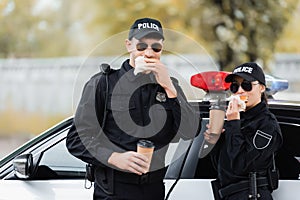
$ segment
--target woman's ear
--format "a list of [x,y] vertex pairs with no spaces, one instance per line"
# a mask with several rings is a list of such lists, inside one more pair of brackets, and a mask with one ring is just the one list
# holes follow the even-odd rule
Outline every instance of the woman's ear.
[[261,85],[261,93],[265,92],[266,88],[266,86],[261,84],[260,87]]

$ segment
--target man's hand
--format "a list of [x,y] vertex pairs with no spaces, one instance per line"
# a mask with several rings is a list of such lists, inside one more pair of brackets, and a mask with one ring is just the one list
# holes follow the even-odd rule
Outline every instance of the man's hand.
[[133,151],[127,151],[129,152],[119,153],[116,152],[112,153],[112,154],[108,160],[108,163],[122,170],[128,171],[136,174],[141,175],[148,172],[147,169],[149,169],[149,165],[150,161],[148,161],[148,158],[144,155]]
[[173,98],[177,97],[177,92],[173,84],[168,72],[167,68],[160,60],[149,58],[145,58],[146,66],[152,71],[156,78],[156,80],[165,90],[169,98]]

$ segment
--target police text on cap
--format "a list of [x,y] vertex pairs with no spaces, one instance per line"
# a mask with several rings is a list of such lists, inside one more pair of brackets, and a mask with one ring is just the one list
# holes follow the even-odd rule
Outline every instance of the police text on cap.
[[233,73],[237,73],[241,72],[250,73],[251,74],[253,70],[253,68],[252,67],[242,66],[243,67],[236,68],[233,72]]
[[159,30],[159,28],[156,24],[152,23],[139,23],[138,25],[138,29],[143,29],[147,28],[156,29],[158,32]]

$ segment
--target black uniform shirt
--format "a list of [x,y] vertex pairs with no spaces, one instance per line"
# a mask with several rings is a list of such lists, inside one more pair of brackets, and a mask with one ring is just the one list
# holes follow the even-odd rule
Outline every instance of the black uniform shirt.
[[233,120],[225,122],[225,131],[216,145],[214,150],[215,160],[217,162],[218,176],[222,187],[229,184],[239,182],[237,181],[248,179],[249,175],[249,172],[257,172],[262,175],[266,174],[267,169],[271,167],[273,162],[272,157],[274,152],[278,151],[282,143],[281,131],[275,116],[268,110],[266,103],[262,102],[249,110],[241,113],[241,120]]
[[[136,77],[133,73],[133,69],[126,61],[120,70],[116,72],[117,74],[111,74],[109,78],[112,85],[110,88],[109,94],[108,113],[104,131],[110,141],[116,144],[125,151],[136,151],[137,143],[139,139],[148,139],[154,143],[156,150],[166,146],[174,137],[178,130],[181,119],[180,104],[177,98],[168,98],[167,95],[162,87],[153,81],[155,77],[151,74],[138,74]],[[160,95],[160,99],[158,100],[158,95]]]

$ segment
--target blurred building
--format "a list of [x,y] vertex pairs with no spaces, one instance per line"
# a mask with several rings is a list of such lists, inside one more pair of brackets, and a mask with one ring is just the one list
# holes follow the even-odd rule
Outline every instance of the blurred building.
[[[72,115],[80,97],[84,84],[91,76],[99,71],[99,64],[103,62],[111,63],[113,68],[119,67],[121,62],[126,58],[120,56],[118,59],[105,57],[106,58],[65,58],[43,59],[14,59],[0,60],[0,112],[9,109],[21,110],[29,112],[37,112],[55,114]],[[189,82],[191,75],[204,71],[214,70],[218,70],[215,64],[209,57],[196,55],[174,56],[164,56],[163,62],[168,66],[174,66],[170,68],[171,75],[178,79],[185,91],[187,96],[191,99],[200,98],[203,93],[198,89],[190,87]],[[294,94],[296,93],[300,94],[300,81],[299,77],[300,71],[300,56],[297,54],[276,54],[274,61],[271,67],[272,75],[281,78],[288,79],[290,86],[286,94],[290,93]],[[289,94],[284,96],[290,98]]]

